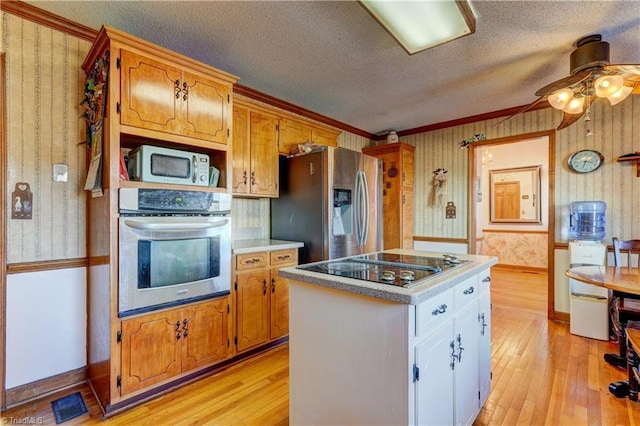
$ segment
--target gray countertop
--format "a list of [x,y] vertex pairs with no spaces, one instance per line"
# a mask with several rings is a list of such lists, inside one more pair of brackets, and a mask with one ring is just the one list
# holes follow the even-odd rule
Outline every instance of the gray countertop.
[[[291,267],[279,269],[279,275],[288,279],[335,289],[347,292],[374,297],[406,304],[416,305],[440,293],[489,268],[497,263],[498,259],[493,256],[470,255],[464,254],[455,254],[461,259],[471,260],[470,262],[450,271],[445,272],[423,281],[411,288],[407,288],[326,274]],[[397,249],[384,251],[390,253],[413,255],[442,257],[444,253]]]
[[232,244],[232,254],[244,254],[265,251],[282,250],[294,248],[299,248],[305,246],[302,242],[278,240],[266,239],[252,239],[248,240],[235,240]]

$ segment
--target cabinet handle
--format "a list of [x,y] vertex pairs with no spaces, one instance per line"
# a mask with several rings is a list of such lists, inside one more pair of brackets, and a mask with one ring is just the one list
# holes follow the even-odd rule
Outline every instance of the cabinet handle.
[[405,182],[405,172],[403,172],[402,175],[402,181]]
[[406,203],[405,202],[405,195],[402,195],[402,204]]
[[263,295],[266,295],[267,293],[267,284],[266,280],[267,279],[263,280]]
[[485,315],[486,314],[482,313],[479,316],[479,322],[481,322],[481,336],[484,336],[485,334],[485,329],[487,326],[487,324],[485,322]]
[[188,334],[188,321],[189,320],[185,319],[183,321],[183,337],[185,337],[186,338]]
[[176,340],[179,340],[181,336],[181,332],[179,330],[176,334]]
[[271,289],[272,293],[275,293],[275,278],[272,278],[271,281]]
[[457,337],[458,349],[459,353],[458,351],[457,359],[459,363],[461,362],[461,358],[462,352],[464,349],[462,346],[461,341],[461,336],[459,333]]
[[450,369],[453,370],[455,369],[455,361],[457,356],[455,353],[455,344],[453,340],[451,341],[450,342],[451,356]]
[[245,264],[252,264],[260,262],[260,258],[253,258],[251,259],[247,259],[245,262]]
[[472,286],[462,292],[466,295],[468,295],[474,293],[474,287]]
[[180,81],[179,80],[175,80],[174,91],[175,89],[175,95],[176,99],[179,99],[181,95]]
[[176,330],[177,332],[180,331],[180,321],[177,321],[176,324]]
[[251,174],[251,185],[255,185],[256,184],[255,175],[255,171],[252,171]]
[[291,257],[288,253],[287,255],[281,255],[277,256],[277,259],[280,260],[286,260],[290,258]]
[[488,276],[482,279],[483,284],[484,283],[490,282],[491,281],[491,277],[489,276]]
[[247,171],[245,171],[247,170],[243,171],[243,184],[247,185]]
[[183,101],[186,101],[188,97],[188,87],[186,82],[184,82],[183,85],[183,90],[184,94],[183,97]]
[[445,313],[447,306],[446,304],[442,304],[437,308],[432,311],[432,315],[435,316],[439,315],[440,314]]

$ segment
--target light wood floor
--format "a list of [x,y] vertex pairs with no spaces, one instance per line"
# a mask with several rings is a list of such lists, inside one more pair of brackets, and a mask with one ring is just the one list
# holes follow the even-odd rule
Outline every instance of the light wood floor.
[[[546,274],[518,273],[494,268],[492,272],[492,367],[493,377],[491,394],[474,425],[640,425],[640,403],[616,398],[608,392],[608,384],[612,381],[625,379],[625,373],[603,362],[603,354],[617,350],[614,344],[570,335],[567,324],[549,322],[546,318]],[[89,414],[69,421],[63,424],[156,425],[197,425],[201,424],[230,425],[288,425],[288,349],[285,345],[147,403],[105,420],[101,419],[99,409],[87,385],[82,385],[45,399],[13,408],[1,414],[6,423],[16,423],[26,417],[41,418],[43,424],[56,424],[51,409],[51,400],[79,390],[88,406]]]

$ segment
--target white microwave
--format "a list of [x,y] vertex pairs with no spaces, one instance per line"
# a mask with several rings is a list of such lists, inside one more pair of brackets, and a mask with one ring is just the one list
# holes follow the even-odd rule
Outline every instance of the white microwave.
[[203,186],[209,186],[209,155],[149,145],[143,145],[129,152],[127,170],[131,180],[146,182]]

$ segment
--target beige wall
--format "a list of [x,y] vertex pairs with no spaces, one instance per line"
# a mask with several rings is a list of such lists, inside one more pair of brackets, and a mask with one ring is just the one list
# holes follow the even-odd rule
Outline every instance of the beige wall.
[[[89,43],[6,13],[2,13],[1,50],[6,53],[7,143],[8,181],[4,183],[10,197],[18,181],[28,183],[33,196],[33,215],[31,220],[11,219],[11,214],[7,211],[7,264],[85,257],[85,194],[83,190],[85,172],[85,145],[77,145],[84,140],[84,125],[80,117],[79,103],[83,92],[84,75],[80,67],[89,48]],[[53,182],[52,171],[54,163],[65,163],[68,167],[68,183]]]

